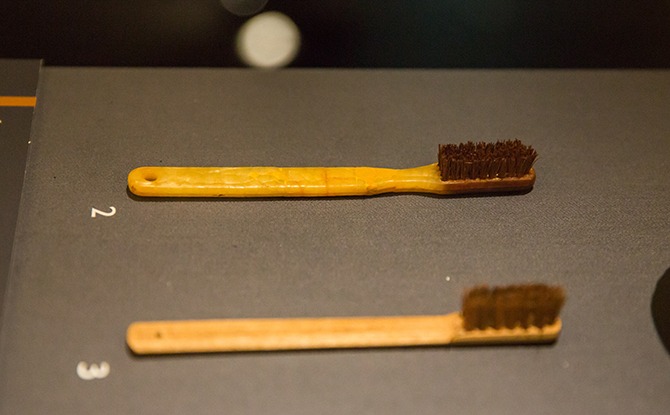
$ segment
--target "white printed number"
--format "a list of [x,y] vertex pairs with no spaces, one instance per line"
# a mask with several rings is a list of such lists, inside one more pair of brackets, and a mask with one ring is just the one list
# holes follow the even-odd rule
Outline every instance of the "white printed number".
[[107,362],[103,361],[99,365],[95,364],[88,365],[88,362],[80,361],[77,366],[76,370],[78,377],[84,380],[104,379],[109,375],[110,371],[110,366]]
[[98,215],[106,217],[110,217],[116,214],[116,209],[113,205],[108,208],[111,209],[107,212],[94,208],[91,208],[91,218],[96,218]]

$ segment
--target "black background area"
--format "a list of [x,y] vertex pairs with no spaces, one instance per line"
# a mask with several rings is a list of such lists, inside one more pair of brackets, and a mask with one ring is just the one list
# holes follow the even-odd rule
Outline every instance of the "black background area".
[[[270,0],[264,10],[279,10],[295,21],[302,35],[301,51],[292,65],[302,67],[488,67],[668,67],[670,62],[670,4],[667,0],[598,2],[594,1],[531,2],[519,0],[432,1],[372,0],[363,2],[351,0]],[[44,58],[47,65],[162,66],[241,66],[234,49],[236,32],[248,18],[231,14],[216,0],[145,0],[141,1],[69,0],[54,2],[43,0],[5,0],[0,11],[0,58]]]

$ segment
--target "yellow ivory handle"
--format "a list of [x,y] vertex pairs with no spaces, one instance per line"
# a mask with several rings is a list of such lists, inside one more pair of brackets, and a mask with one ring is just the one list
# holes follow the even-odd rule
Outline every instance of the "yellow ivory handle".
[[134,322],[128,328],[126,338],[129,347],[135,354],[162,354],[317,349],[383,347],[460,344],[494,343],[543,343],[556,341],[561,328],[560,319],[551,325],[540,328],[535,327],[507,329],[464,330],[460,312],[446,315],[318,318],[201,320]]
[[128,174],[128,186],[131,192],[140,196],[177,197],[285,197],[346,196],[369,195],[391,192],[417,192],[441,194],[455,194],[477,192],[504,191],[515,191],[532,188],[535,178],[534,170],[521,178],[445,181],[441,180],[437,163],[414,168],[398,169],[363,167],[162,167],[152,166],[136,168]]

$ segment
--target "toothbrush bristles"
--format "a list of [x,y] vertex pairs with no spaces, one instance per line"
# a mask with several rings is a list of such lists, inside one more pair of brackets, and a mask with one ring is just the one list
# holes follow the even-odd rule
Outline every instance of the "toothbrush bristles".
[[528,174],[537,156],[537,152],[530,146],[525,145],[519,140],[509,140],[492,143],[481,142],[475,143],[470,141],[466,143],[439,145],[438,154],[438,164],[442,181],[455,180],[490,179],[500,178],[521,177]]
[[541,328],[555,322],[565,300],[565,293],[562,287],[539,284],[528,284],[503,287],[490,288],[484,285],[473,288],[464,294],[462,308],[463,325],[466,330],[481,330],[489,328],[500,329],[504,328],[511,329],[519,327],[526,328],[533,326]]

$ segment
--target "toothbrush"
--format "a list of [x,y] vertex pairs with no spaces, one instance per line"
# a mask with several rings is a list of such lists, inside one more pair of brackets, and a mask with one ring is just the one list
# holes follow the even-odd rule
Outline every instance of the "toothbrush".
[[366,167],[174,167],[148,166],[135,168],[128,174],[128,187],[133,194],[146,197],[210,197],[231,198],[254,197],[313,197],[366,196],[384,193],[427,193],[450,195],[475,193],[518,192],[530,190],[535,182],[535,172],[532,166],[537,156],[537,151],[518,140],[510,140],[491,143],[482,142],[440,145],[438,149],[438,162],[420,167],[401,169]]
[[556,341],[561,331],[561,321],[558,315],[565,299],[565,293],[561,287],[541,284],[527,284],[493,288],[478,285],[463,296],[462,311],[444,315],[319,318],[198,320],[133,322],[127,329],[126,340],[130,349],[137,355],[288,350],[351,348],[368,348],[474,344],[517,344],[550,343]]

